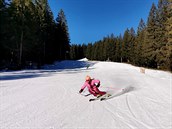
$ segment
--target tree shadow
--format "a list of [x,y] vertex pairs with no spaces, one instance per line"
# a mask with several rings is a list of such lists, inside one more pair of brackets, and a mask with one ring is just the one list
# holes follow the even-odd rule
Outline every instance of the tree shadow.
[[94,69],[91,67],[96,63],[85,61],[80,61],[64,60],[66,61],[56,62],[51,65],[46,65],[41,68],[43,69],[36,69],[38,70],[32,69],[27,70],[11,71],[1,72],[0,75],[0,81],[5,80],[9,80],[26,79],[30,78],[43,77],[52,76],[53,74],[62,72],[68,74],[70,74],[83,71]]
[[50,73],[45,73],[47,74],[44,73],[43,75],[42,71],[35,70],[37,71],[33,70],[32,71],[28,72],[30,71],[24,71],[26,72],[21,71],[15,72],[17,71],[11,72],[5,72],[5,74],[1,76],[0,77],[0,81],[5,80],[12,80],[23,79],[32,78],[39,77],[43,77],[50,76]]
[[69,60],[65,60],[65,61],[56,62],[52,65],[47,65],[42,68],[47,69],[52,69],[50,70],[55,69],[74,69],[83,68],[88,69],[94,65],[95,63],[94,62],[82,61]]

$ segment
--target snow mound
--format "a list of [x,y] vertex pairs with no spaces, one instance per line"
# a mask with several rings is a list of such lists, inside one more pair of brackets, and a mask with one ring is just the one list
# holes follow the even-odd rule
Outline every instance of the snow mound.
[[77,61],[88,61],[88,59],[86,58],[84,58],[79,60]]

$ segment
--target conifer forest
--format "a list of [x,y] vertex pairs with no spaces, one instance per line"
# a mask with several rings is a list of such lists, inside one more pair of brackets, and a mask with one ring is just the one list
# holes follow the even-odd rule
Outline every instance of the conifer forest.
[[[70,35],[68,29],[67,19],[66,18],[65,13],[62,8],[58,13],[58,15],[54,17],[47,0],[0,0],[0,69],[11,69],[15,70],[32,67],[39,68],[45,64],[50,64],[55,61],[68,60],[75,60],[87,57],[89,60],[108,61],[127,63],[138,66],[143,67],[172,71],[172,0],[158,0],[158,5],[155,5],[153,2],[148,15],[147,21],[142,20],[141,18],[136,31],[133,27],[127,28],[123,34],[115,35],[112,33],[95,42],[85,43],[79,44],[70,42]],[[115,27],[114,30],[115,33]]]

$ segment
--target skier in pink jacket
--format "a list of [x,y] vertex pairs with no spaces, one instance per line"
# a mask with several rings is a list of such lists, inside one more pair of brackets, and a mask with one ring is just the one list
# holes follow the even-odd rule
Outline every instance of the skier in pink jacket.
[[92,79],[91,78],[91,77],[87,75],[85,79],[85,82],[83,86],[82,86],[80,91],[78,92],[80,93],[87,87],[89,92],[95,96],[97,96],[98,97],[103,95],[107,93],[102,91],[101,92],[98,88],[100,85],[100,80]]

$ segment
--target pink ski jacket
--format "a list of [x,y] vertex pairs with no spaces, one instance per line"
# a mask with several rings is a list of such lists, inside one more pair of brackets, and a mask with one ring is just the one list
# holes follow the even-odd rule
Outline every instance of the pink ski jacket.
[[101,80],[91,79],[91,83],[88,82],[90,81],[85,81],[84,85],[80,88],[83,90],[87,87],[89,91],[94,92],[94,87],[96,87],[95,84],[96,82],[97,84],[101,82],[99,81]]

